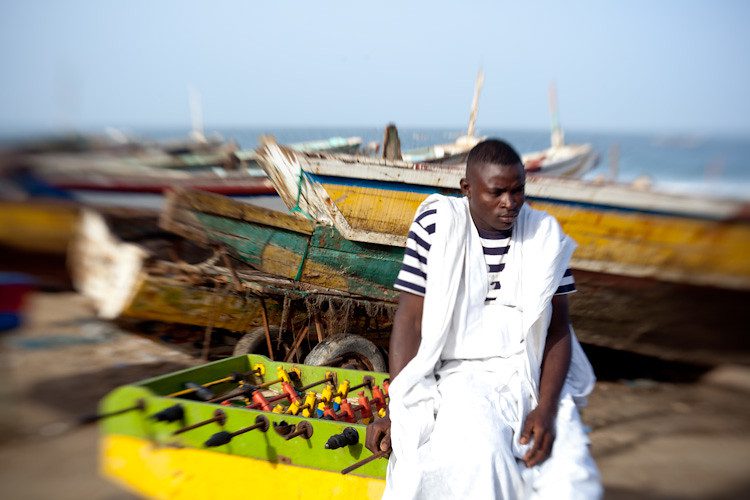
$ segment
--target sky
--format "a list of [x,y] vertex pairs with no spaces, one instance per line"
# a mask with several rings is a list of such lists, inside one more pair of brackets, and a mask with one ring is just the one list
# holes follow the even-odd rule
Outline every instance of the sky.
[[0,3],[0,130],[13,132],[107,127],[190,127],[189,86],[201,92],[205,128],[256,126],[381,126],[390,121],[410,127],[466,127],[477,69],[486,72],[477,122],[479,128],[546,129],[550,124],[546,89],[552,81],[556,84],[562,124],[569,130],[728,134],[750,137],[750,29],[750,1],[531,1],[315,1],[67,1],[11,0]]

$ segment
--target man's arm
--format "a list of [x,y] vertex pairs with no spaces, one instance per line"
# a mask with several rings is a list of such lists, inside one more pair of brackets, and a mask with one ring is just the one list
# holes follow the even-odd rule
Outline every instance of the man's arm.
[[[420,296],[408,293],[402,292],[399,299],[399,304],[394,317],[393,326],[389,346],[389,377],[393,380],[417,353],[421,339],[421,324],[424,298]],[[387,416],[368,425],[365,444],[371,452],[386,451],[390,448],[390,418]]]
[[569,326],[569,316],[567,295],[555,295],[552,300],[552,315],[547,335],[541,369],[538,406],[527,415],[520,439],[521,444],[527,444],[533,436],[533,445],[524,457],[524,461],[528,467],[532,467],[546,460],[550,455],[555,436],[554,431],[554,424],[559,403],[560,393],[569,368],[571,356],[571,338]]
[[424,298],[414,294],[402,292],[399,298],[399,304],[394,317],[393,326],[389,346],[389,377],[393,380],[417,353],[421,340],[421,328]]

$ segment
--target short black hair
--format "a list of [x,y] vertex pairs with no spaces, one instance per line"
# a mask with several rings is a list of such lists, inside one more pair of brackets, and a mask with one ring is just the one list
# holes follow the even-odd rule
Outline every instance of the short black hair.
[[506,142],[499,139],[489,139],[479,143],[471,149],[467,157],[467,163],[466,165],[467,171],[476,165],[483,164],[492,164],[504,166],[515,166],[522,163],[521,158],[514,148]]

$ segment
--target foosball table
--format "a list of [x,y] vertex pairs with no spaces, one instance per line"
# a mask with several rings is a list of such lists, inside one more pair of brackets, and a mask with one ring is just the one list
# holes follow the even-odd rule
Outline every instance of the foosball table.
[[388,456],[381,453],[372,454],[364,446],[366,424],[385,416],[388,400],[388,374],[382,373],[277,362],[259,355],[243,355],[116,388],[101,401],[98,414],[89,418],[99,422],[102,434],[101,461],[103,473],[137,493],[154,498],[206,498],[261,497],[265,494],[288,498],[381,498]]

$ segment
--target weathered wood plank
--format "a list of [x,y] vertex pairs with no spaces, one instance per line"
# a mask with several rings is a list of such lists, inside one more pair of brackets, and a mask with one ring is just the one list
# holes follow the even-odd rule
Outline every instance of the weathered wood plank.
[[306,234],[311,234],[315,225],[303,217],[235,201],[227,197],[206,192],[183,190],[179,189],[167,194],[167,203],[172,204],[176,207],[187,208],[196,211],[279,228]]

